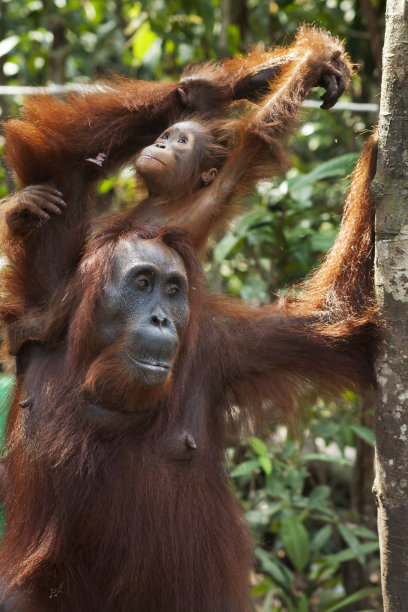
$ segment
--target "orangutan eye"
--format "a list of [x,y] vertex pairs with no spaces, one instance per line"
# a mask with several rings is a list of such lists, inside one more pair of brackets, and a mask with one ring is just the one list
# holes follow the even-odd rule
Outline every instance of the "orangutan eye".
[[187,140],[184,138],[179,138],[177,142],[181,144],[186,144]]
[[179,291],[179,287],[175,285],[171,285],[173,286],[169,287],[167,292],[169,296],[174,296]]
[[139,278],[138,278],[136,282],[138,288],[143,289],[147,288],[149,286],[149,282],[147,278],[143,277]]
[[169,137],[168,134],[164,134],[159,138],[166,140],[168,140]]

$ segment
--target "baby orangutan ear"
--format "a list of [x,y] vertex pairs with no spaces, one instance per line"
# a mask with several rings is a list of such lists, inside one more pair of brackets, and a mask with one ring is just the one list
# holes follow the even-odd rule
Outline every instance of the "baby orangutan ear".
[[208,185],[213,182],[213,181],[218,173],[218,170],[215,168],[211,168],[210,170],[206,171],[201,174],[201,178],[204,184]]

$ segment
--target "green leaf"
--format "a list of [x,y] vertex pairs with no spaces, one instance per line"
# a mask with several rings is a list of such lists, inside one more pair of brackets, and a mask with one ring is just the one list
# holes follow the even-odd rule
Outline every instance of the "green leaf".
[[246,519],[252,528],[264,527],[268,526],[270,520],[273,515],[281,511],[282,506],[280,502],[274,502],[272,503],[264,503],[256,508],[258,509],[248,511],[245,515]]
[[328,251],[331,247],[333,243],[336,236],[336,234],[334,231],[329,233],[322,232],[312,235],[310,242],[312,250],[315,252],[324,252]]
[[362,589],[345,598],[342,598],[341,601],[337,601],[334,605],[330,605],[324,608],[324,612],[335,612],[344,608],[351,604],[366,598],[378,592],[378,587],[369,587]]
[[[325,559],[328,564],[338,564],[355,559],[356,558],[355,553],[350,547],[346,549],[334,554],[325,556]],[[379,542],[370,542],[368,543],[361,544],[361,550],[364,555],[377,551],[379,548]]]
[[303,594],[298,601],[298,611],[301,612],[308,612],[309,609],[308,602],[307,598],[305,594]]
[[320,180],[331,177],[340,176],[345,176],[351,172],[359,157],[359,153],[352,153],[339,156],[326,162],[322,163],[309,173],[289,179],[288,186],[290,192],[302,188],[307,185],[311,185]]
[[11,400],[14,382],[15,379],[13,375],[9,374],[0,374],[0,418],[1,420],[1,415],[4,409],[9,407]]
[[285,460],[293,456],[296,450],[296,442],[294,441],[288,441],[290,442],[286,443],[283,449],[281,454],[282,460]]
[[328,455],[321,453],[309,453],[302,456],[301,459],[302,462],[317,461],[332,462],[341,465],[348,466],[352,466],[352,462],[348,459],[343,457],[336,457]]
[[375,440],[374,432],[370,429],[364,426],[355,424],[351,424],[353,425],[350,425],[350,429],[359,437],[369,444],[369,445],[374,446]]
[[268,457],[263,456],[259,457],[259,463],[264,471],[267,475],[271,474],[272,470],[272,462],[270,458]]
[[255,554],[261,563],[263,570],[269,574],[277,584],[290,591],[293,587],[294,579],[293,575],[288,568],[287,568],[264,550],[256,547]]
[[142,61],[146,53],[150,48],[156,39],[156,34],[150,29],[150,25],[145,21],[140,27],[134,37],[132,46],[135,57],[141,61]]
[[252,460],[246,461],[238,465],[231,473],[231,477],[236,477],[250,474],[254,471],[258,469],[259,469],[259,463],[258,459],[254,459],[256,460]]
[[237,247],[241,241],[244,241],[241,237],[228,232],[216,246],[213,252],[213,256],[215,263],[219,263],[225,259],[235,247]]
[[345,542],[354,552],[355,556],[362,565],[364,564],[365,560],[364,554],[361,549],[361,543],[355,535],[352,530],[351,530],[343,524],[339,523],[337,527],[342,537]]
[[361,525],[356,525],[354,529],[355,534],[361,538],[363,538],[373,540],[378,540],[378,536],[377,532],[369,529]]
[[10,374],[0,374],[0,444],[3,440],[5,428],[5,424],[7,417],[8,411],[12,400],[12,396],[15,377]]
[[320,485],[313,489],[308,498],[308,507],[315,507],[320,508],[322,505],[329,497],[331,492],[330,487],[324,485]]
[[323,547],[326,543],[332,536],[332,525],[325,525],[315,534],[311,543],[311,549],[317,554]]
[[290,196],[305,208],[310,207],[311,203],[312,193],[313,195],[313,189],[311,184],[307,184],[300,187],[295,188],[290,190]]
[[282,527],[281,531],[284,544],[289,557],[297,571],[301,573],[308,563],[310,555],[310,543],[308,533],[304,526],[296,515],[282,519]]
[[254,597],[259,597],[267,594],[275,585],[269,577],[270,576],[265,576],[262,580],[251,589],[251,596]]
[[114,179],[104,179],[100,184],[98,190],[100,194],[102,194],[106,193],[111,190],[114,186],[115,182]]
[[265,443],[260,439],[256,437],[250,437],[249,442],[251,446],[255,453],[259,456],[266,456],[267,452],[267,447]]

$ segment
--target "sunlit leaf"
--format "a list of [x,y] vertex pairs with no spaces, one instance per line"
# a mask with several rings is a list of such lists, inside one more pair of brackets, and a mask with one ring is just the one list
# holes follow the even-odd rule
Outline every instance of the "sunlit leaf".
[[138,60],[142,61],[146,53],[150,48],[158,36],[151,30],[148,21],[142,24],[133,38],[133,42],[132,47],[134,55]]
[[259,463],[264,471],[267,475],[271,474],[272,470],[272,462],[270,458],[265,456],[260,456],[259,459]]
[[267,447],[265,443],[260,439],[255,437],[250,437],[249,442],[251,446],[257,455],[261,456],[267,454]]
[[11,51],[18,43],[20,39],[20,37],[16,35],[11,36],[3,39],[0,43],[0,57],[2,57]]

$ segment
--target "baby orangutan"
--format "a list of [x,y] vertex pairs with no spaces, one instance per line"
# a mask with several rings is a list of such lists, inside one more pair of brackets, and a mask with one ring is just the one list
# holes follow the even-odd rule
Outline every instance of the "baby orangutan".
[[[284,150],[287,138],[294,128],[302,103],[313,87],[322,85],[327,87],[322,106],[329,109],[343,92],[350,76],[350,65],[339,41],[315,30],[303,28],[293,46],[296,51],[296,58],[280,67],[280,73],[270,85],[270,91],[257,106],[245,110],[240,120],[228,121],[205,113],[185,115],[185,120],[168,127],[148,146],[137,152],[135,168],[147,187],[148,197],[133,206],[126,214],[135,227],[145,224],[170,225],[185,228],[196,251],[203,252],[210,232],[222,230],[240,210],[243,195],[251,191],[257,182],[287,167],[287,157]],[[30,186],[11,199],[6,216],[7,224],[14,233],[25,233],[35,225],[35,217],[48,221],[50,213],[60,214],[66,203],[61,198],[61,180],[56,190],[54,184]],[[95,148],[92,154],[81,162],[83,174],[92,166],[102,178],[113,164],[118,152],[108,147],[103,151]],[[76,99],[65,100],[65,113],[76,121]],[[63,133],[69,126],[55,126],[53,137],[58,140],[57,129]],[[67,150],[64,165],[69,173],[70,156]],[[30,113],[35,116],[41,111],[31,103]],[[43,117],[43,129],[47,130],[46,117]],[[117,118],[112,114],[111,123],[117,123]],[[88,180],[83,181],[83,191],[88,184]],[[90,136],[97,146],[98,138]],[[103,134],[107,128],[107,116]],[[36,121],[36,129],[42,124]],[[95,181],[95,173],[90,174]]]

